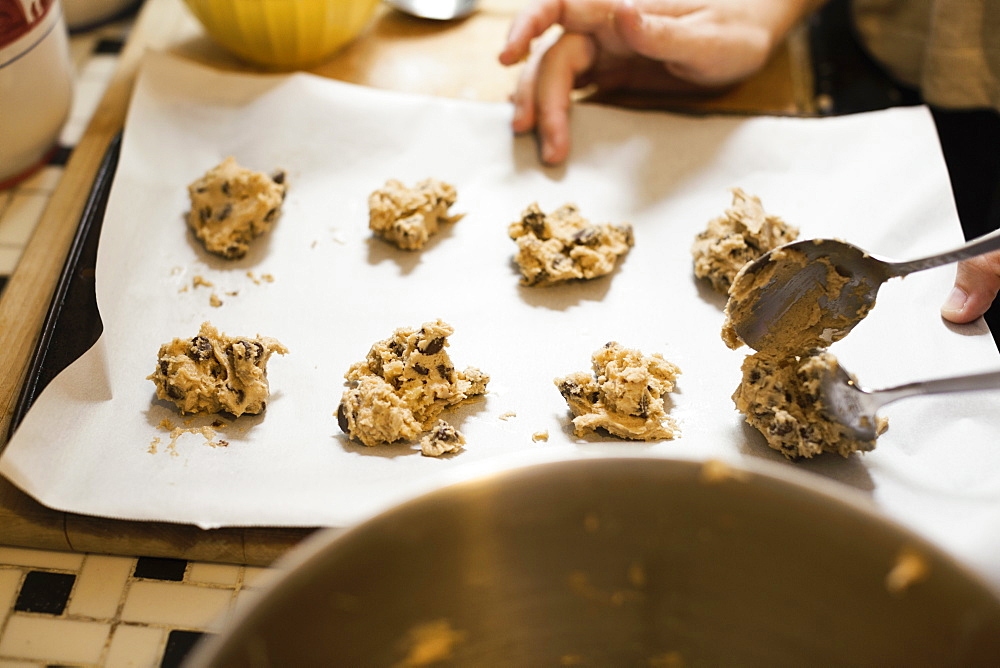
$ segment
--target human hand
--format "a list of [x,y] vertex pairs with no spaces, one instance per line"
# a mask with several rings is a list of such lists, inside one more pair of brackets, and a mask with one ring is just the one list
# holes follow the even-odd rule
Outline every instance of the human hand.
[[958,264],[954,287],[941,309],[942,317],[954,323],[968,323],[982,316],[989,308],[1000,291],[1000,250],[963,261]]
[[[512,128],[517,133],[538,131],[542,161],[554,165],[565,160],[569,152],[569,109],[573,90],[591,83],[604,90],[676,91],[697,88],[722,88],[746,78],[761,68],[794,23],[823,0],[534,0],[513,22],[499,61],[509,66],[528,58],[513,94],[514,112]],[[540,48],[532,49],[532,42],[554,25],[562,26],[563,32]]]

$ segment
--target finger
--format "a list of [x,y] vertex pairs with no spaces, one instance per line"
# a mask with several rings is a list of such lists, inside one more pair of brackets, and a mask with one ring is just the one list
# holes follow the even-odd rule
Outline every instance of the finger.
[[536,93],[538,86],[538,73],[542,61],[562,35],[558,30],[548,32],[536,42],[525,64],[520,73],[511,98],[514,106],[512,122],[512,130],[516,133],[522,133],[534,130],[536,123]]
[[1000,291],[1000,251],[958,263],[954,287],[941,309],[942,318],[957,323],[968,323],[982,316],[989,308]]
[[561,163],[568,157],[570,147],[569,124],[569,110],[576,79],[592,66],[596,53],[596,48],[591,38],[580,34],[564,34],[547,52],[539,63],[535,93],[536,129],[539,135],[541,158],[546,164],[553,165]]
[[679,15],[642,13],[630,2],[623,2],[616,8],[615,19],[618,35],[628,47],[640,55],[663,62],[671,74],[702,85],[725,85],[745,77],[757,70],[765,63],[772,46],[770,37],[766,30],[752,23],[721,23],[716,20],[701,19],[696,12]]
[[511,99],[514,106],[511,126],[514,133],[523,133],[534,129],[536,122],[535,110],[536,106],[535,97],[536,93],[539,64],[547,49],[534,53],[525,64],[520,73]]
[[617,5],[614,16],[619,34],[636,53],[653,59],[683,61],[688,60],[701,53],[707,28],[696,23],[686,22],[679,16],[648,13],[641,13],[633,2],[622,2]]
[[530,6],[515,17],[509,30],[506,44],[500,54],[500,63],[507,65],[514,64],[522,59],[529,53],[532,41],[554,25],[560,25],[568,32],[608,36],[613,34],[613,17],[615,8],[622,0],[535,0]]
[[562,0],[537,0],[517,14],[513,20],[507,36],[507,40],[499,55],[500,64],[511,65],[518,63],[528,56],[532,41],[558,22],[562,12]]

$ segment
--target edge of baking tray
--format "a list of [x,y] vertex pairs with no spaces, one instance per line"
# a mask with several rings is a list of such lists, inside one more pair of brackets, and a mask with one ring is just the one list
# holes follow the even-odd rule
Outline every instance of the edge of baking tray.
[[118,164],[122,136],[120,132],[112,138],[98,167],[93,184],[84,205],[81,218],[47,312],[36,348],[12,416],[11,433],[15,430],[39,395],[54,377],[93,345],[102,333],[103,327],[96,301],[95,278],[97,247],[110,191]]

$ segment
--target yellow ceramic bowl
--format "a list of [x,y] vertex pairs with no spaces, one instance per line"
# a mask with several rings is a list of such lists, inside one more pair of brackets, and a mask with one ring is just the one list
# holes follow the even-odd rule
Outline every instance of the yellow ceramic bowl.
[[249,62],[271,68],[292,69],[318,64],[357,37],[370,20],[379,0],[184,0],[212,38],[221,45]]

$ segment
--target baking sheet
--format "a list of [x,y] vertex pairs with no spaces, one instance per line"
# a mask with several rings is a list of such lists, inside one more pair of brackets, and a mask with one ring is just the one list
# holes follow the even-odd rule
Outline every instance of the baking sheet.
[[[730,204],[729,188],[737,186],[762,198],[766,210],[799,226],[803,237],[841,236],[875,253],[906,259],[960,244],[962,237],[929,112],[920,107],[825,119],[696,117],[585,106],[573,110],[574,154],[567,168],[540,168],[532,138],[509,136],[510,106],[405,95],[363,88],[306,75],[248,76],[217,72],[159,53],[146,57],[136,87],[99,247],[96,296],[106,331],[96,345],[45,389],[3,453],[0,472],[40,502],[61,510],[116,518],[191,523],[206,528],[231,525],[314,526],[350,524],[465,463],[501,462],[536,450],[578,456],[622,452],[686,458],[763,458],[783,461],[736,413],[730,399],[746,349],[730,352],[719,337],[724,300],[692,277],[689,249],[695,234]],[[1000,582],[1000,571],[990,558],[1000,546],[1000,418],[997,392],[909,399],[884,409],[891,426],[872,454],[787,464],[833,478],[868,493],[883,511],[961,555]],[[347,368],[396,328],[439,318],[455,326],[449,352],[457,367],[476,366],[492,376],[487,397],[445,415],[469,440],[465,452],[433,460],[406,444],[368,448],[344,439],[334,417]],[[830,350],[871,387],[998,367],[1000,359],[985,325],[949,326],[937,314],[955,270],[942,267],[889,283],[868,319]],[[206,319],[228,334],[276,336],[292,353],[269,362],[272,397],[265,415],[223,419],[212,440],[189,432],[172,443],[162,420],[194,430],[218,418],[184,419],[156,397],[150,380],[158,346],[172,338],[193,336]],[[574,437],[565,405],[551,379],[588,367],[591,353],[609,340],[663,355],[682,369],[672,412],[682,428],[681,439],[650,444]],[[542,289],[519,287],[506,227],[533,200],[547,210],[574,201],[591,220],[633,223],[637,244],[614,275],[593,282]],[[289,191],[279,223],[242,261],[228,262],[208,255],[185,229],[186,184],[229,155],[255,170],[287,169]],[[369,237],[366,196],[390,177],[411,183],[430,175],[455,184],[462,218],[419,253],[402,252]],[[532,441],[538,431],[548,431],[548,442]],[[214,287],[194,286],[199,275]],[[224,304],[210,306],[213,291]]]

